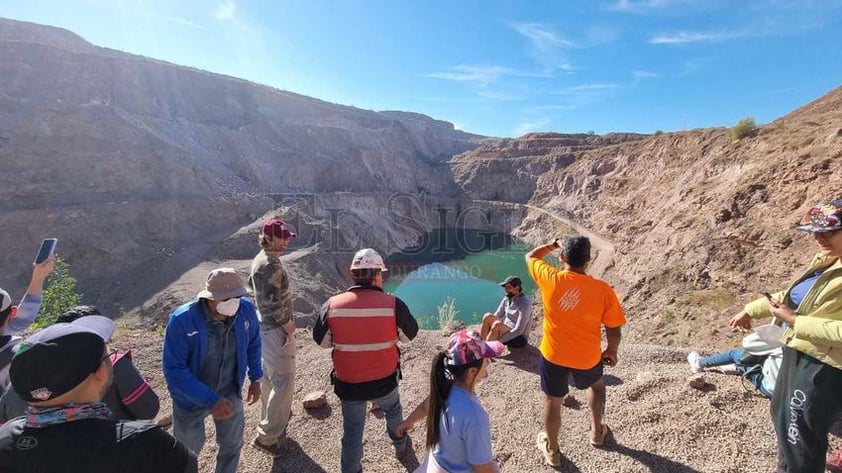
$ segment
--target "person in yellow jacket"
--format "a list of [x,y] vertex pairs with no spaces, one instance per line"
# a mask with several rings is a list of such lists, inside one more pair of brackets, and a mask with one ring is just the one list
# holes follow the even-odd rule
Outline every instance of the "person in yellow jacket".
[[796,229],[813,234],[819,251],[808,267],[787,289],[752,302],[730,320],[729,326],[748,330],[751,326],[751,319],[775,317],[784,329],[779,340],[784,344],[783,359],[772,401],[772,414],[778,441],[778,472],[823,473],[828,445],[828,434],[842,407],[842,308],[842,200],[836,200],[811,208]]

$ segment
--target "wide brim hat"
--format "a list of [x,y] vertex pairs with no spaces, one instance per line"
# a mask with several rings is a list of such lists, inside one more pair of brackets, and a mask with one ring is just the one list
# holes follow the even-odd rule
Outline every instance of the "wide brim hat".
[[243,297],[248,294],[238,273],[232,268],[217,268],[210,272],[207,279],[205,288],[198,293],[197,298],[218,301],[234,298]]

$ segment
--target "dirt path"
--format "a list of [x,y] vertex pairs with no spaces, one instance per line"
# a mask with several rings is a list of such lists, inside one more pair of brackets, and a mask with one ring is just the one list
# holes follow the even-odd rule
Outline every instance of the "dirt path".
[[590,239],[593,248],[597,249],[597,256],[592,262],[588,272],[595,276],[602,277],[605,271],[613,265],[613,261],[615,250],[614,245],[607,239],[590,231],[590,230],[575,222],[557,214],[536,206],[528,204],[518,204],[525,207],[542,213],[572,228],[578,233]]
[[587,228],[569,219],[558,214],[537,206],[512,202],[479,200],[471,200],[474,202],[489,204],[504,204],[522,207],[541,213],[571,228],[578,233],[589,238],[593,247],[597,254],[590,266],[588,272],[593,275],[601,278],[609,268],[613,266],[614,260],[615,247],[611,241],[591,231]]

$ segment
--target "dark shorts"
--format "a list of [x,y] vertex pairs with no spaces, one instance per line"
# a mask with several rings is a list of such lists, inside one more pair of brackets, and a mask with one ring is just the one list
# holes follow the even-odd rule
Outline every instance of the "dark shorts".
[[576,388],[582,390],[586,389],[601,379],[603,375],[603,366],[601,362],[589,369],[583,370],[565,367],[554,364],[548,361],[542,356],[540,369],[541,389],[546,395],[556,397],[563,397],[569,392],[568,379],[571,375]]
[[527,345],[527,339],[522,335],[520,335],[506,342],[501,342],[505,345],[512,348],[521,348]]

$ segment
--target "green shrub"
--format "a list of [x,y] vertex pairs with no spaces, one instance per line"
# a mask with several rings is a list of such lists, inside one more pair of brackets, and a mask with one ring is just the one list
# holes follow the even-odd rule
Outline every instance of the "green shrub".
[[664,132],[661,130],[657,130],[654,132],[654,136],[659,136],[663,134]]
[[62,313],[71,308],[80,304],[82,295],[77,292],[76,280],[70,273],[70,268],[68,264],[60,258],[56,258],[54,269],[45,282],[45,288],[42,294],[43,297],[39,313],[32,327],[39,328],[44,327],[52,324]]
[[738,121],[738,122],[735,126],[731,128],[731,135],[733,140],[737,141],[745,137],[749,137],[755,135],[757,131],[757,126],[754,117],[745,117]]

